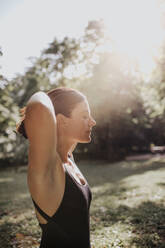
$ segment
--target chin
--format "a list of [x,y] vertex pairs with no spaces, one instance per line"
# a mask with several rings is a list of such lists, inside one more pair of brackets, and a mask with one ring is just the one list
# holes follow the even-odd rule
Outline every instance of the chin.
[[91,141],[91,137],[89,137],[87,141],[87,143],[90,143]]
[[87,138],[81,140],[80,143],[90,143],[91,141],[91,137],[87,137]]

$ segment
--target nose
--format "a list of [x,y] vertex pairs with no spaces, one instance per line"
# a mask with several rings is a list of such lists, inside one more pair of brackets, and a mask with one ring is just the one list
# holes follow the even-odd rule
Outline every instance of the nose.
[[96,121],[91,117],[90,122],[90,126],[92,127],[96,125]]

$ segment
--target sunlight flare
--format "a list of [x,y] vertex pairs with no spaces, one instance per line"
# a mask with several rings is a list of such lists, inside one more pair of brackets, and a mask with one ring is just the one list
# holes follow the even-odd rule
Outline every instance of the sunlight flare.
[[142,72],[147,74],[151,72],[155,65],[154,58],[158,56],[160,46],[164,38],[164,34],[163,30],[161,26],[161,10],[156,0],[124,0],[126,1],[117,0],[115,1],[111,0],[111,7],[109,13],[105,12],[104,18],[108,32],[115,44],[115,49],[120,52],[124,53],[132,58],[134,58],[139,61],[140,68]]

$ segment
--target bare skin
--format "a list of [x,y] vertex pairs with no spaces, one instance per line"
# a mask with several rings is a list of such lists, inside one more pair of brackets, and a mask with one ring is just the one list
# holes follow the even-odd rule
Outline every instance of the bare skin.
[[[65,173],[64,162],[68,170],[79,184],[85,184],[86,180],[82,175],[75,163],[68,157],[68,155],[72,156],[72,152],[75,148],[78,142],[81,143],[87,143],[91,140],[90,136],[92,127],[96,124],[90,114],[90,110],[87,101],[84,101],[78,104],[73,110],[69,119],[61,114],[55,115],[54,108],[50,99],[44,92],[36,92],[30,99],[27,105],[26,116],[24,122],[26,131],[29,141],[29,145],[28,172],[27,181],[30,193],[35,202],[39,205],[42,210],[46,212],[49,216],[53,216],[59,207],[63,198],[65,187]],[[46,224],[47,222],[35,208],[37,220],[42,224]]]

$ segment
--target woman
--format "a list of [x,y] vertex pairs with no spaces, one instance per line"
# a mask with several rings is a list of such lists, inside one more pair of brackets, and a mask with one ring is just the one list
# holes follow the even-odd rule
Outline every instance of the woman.
[[47,93],[42,92],[38,92],[33,95],[28,102],[22,121],[17,128],[17,131],[23,134],[29,141],[29,157],[27,182],[29,189],[35,208],[37,218],[42,231],[42,235],[40,248],[79,248],[90,248],[90,237],[89,214],[89,210],[91,199],[91,192],[88,183],[76,165],[74,161],[72,153],[78,142],[81,143],[87,143],[91,141],[91,133],[92,127],[96,124],[95,120],[91,117],[89,106],[86,97],[78,91],[68,88],[56,88]]

